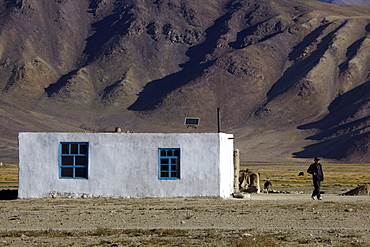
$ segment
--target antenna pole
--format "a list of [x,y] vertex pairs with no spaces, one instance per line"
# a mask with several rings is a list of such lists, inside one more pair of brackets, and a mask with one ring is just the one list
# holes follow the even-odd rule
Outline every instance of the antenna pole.
[[217,119],[218,133],[222,132],[221,131],[220,128],[221,130],[220,121],[220,108],[217,108]]

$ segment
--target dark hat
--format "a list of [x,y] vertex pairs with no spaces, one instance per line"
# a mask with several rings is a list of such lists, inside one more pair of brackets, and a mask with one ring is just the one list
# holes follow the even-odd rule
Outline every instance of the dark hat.
[[316,158],[315,156],[314,161],[319,160],[321,159],[317,157]]

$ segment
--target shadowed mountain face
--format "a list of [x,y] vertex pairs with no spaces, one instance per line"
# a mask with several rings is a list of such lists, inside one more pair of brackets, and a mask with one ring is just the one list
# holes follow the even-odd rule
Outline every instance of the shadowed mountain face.
[[192,0],[130,0],[126,1],[104,0],[0,0],[0,137],[1,161],[17,160],[17,133],[21,131],[112,131],[116,127],[137,132],[186,132],[183,122],[185,117],[201,117],[201,124],[197,132],[217,132],[217,108],[221,108],[221,131],[235,134],[236,148],[240,149],[243,161],[299,161],[319,155],[326,159],[353,162],[370,162],[369,138],[370,28],[370,6],[339,6],[308,0],[216,0],[207,2]]
[[370,2],[367,0],[319,0],[319,1],[332,4],[341,5],[370,5]]

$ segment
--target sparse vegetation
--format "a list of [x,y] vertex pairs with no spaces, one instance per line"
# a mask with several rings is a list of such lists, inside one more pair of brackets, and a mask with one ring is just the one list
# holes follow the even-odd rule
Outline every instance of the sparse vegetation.
[[187,246],[228,246],[232,247],[263,246],[278,246],[285,241],[286,243],[286,237],[282,238],[280,234],[266,234],[248,233],[238,230],[214,230],[210,229],[204,230],[161,229],[145,230],[116,230],[100,228],[93,231],[78,232],[49,230],[41,231],[9,231],[0,233],[0,238],[38,238],[51,238],[55,239],[55,245],[63,238],[76,238],[99,237],[93,246],[105,246],[114,243],[120,246],[135,246],[139,245],[146,246],[176,246],[180,245]]
[[[285,163],[241,163],[241,169],[249,169],[260,174],[260,181],[268,181],[272,182],[274,188],[301,187],[312,187],[312,176],[306,172],[309,164]],[[322,183],[323,189],[336,187],[341,188],[346,188],[355,187],[360,184],[370,182],[370,164],[345,164],[323,163],[324,174],[326,180]],[[298,176],[299,172],[304,172],[304,176]]]
[[0,167],[0,189],[16,189],[18,186],[18,165],[14,163],[10,164],[2,164]]
[[[249,169],[260,174],[260,181],[268,181],[272,182],[274,188],[311,187],[312,183],[311,175],[306,172],[309,164],[295,163],[241,163],[241,169]],[[330,187],[346,188],[355,187],[360,184],[370,182],[370,164],[347,164],[323,163],[323,167],[325,174],[325,180],[323,184],[324,189]],[[0,189],[17,189],[18,185],[18,168],[17,164],[11,164],[13,165],[0,166]],[[304,172],[305,176],[298,176],[299,172]],[[191,208],[188,210],[198,210],[195,208]]]
[[[332,236],[315,238],[315,237],[300,238],[290,233],[265,233],[247,232],[244,230],[220,230],[214,229],[194,230],[172,229],[160,229],[144,230],[140,229],[124,230],[116,230],[100,228],[92,231],[60,231],[56,230],[34,231],[9,231],[0,233],[0,239],[23,239],[20,243],[27,243],[31,239],[34,244],[37,243],[42,244],[48,237],[53,239],[49,246],[72,246],[77,243],[83,243],[84,239],[89,239],[90,246],[107,246],[107,244],[116,244],[113,246],[191,246],[234,247],[247,247],[251,246],[255,247],[276,246],[295,246],[301,244],[311,244],[315,243],[328,244],[339,244],[335,246],[360,246],[357,240],[362,237],[358,235],[343,235],[337,234]],[[3,241],[1,246],[21,246],[14,242]]]

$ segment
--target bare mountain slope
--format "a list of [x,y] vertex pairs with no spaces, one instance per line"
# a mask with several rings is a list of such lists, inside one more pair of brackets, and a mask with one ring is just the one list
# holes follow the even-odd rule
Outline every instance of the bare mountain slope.
[[370,2],[367,0],[319,0],[319,1],[333,4],[340,5],[370,5]]
[[217,0],[205,2],[190,0],[122,1],[108,0],[1,0],[0,5],[0,71],[1,81],[0,118],[1,160],[16,160],[17,131],[112,131],[117,125],[125,130],[179,132],[186,131],[182,123],[185,116],[201,117],[200,131],[217,131],[216,108],[222,110],[222,131],[236,134],[236,146],[242,151],[242,161],[276,161],[299,160],[318,155],[328,159],[366,162],[370,161],[368,146],[368,90],[370,62],[369,32],[370,28],[370,6],[337,6],[310,0]]

